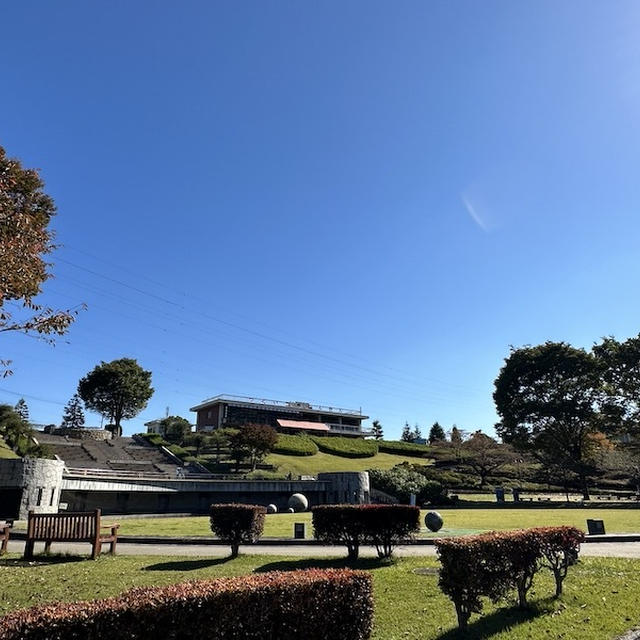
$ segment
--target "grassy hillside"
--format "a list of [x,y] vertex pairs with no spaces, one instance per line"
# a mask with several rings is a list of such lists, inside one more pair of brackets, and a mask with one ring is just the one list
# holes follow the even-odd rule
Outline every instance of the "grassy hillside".
[[16,458],[18,457],[6,444],[2,438],[0,438],[0,459],[5,458]]
[[265,463],[278,466],[277,473],[286,475],[290,472],[294,475],[314,475],[320,472],[353,471],[364,471],[371,468],[388,469],[403,462],[416,463],[416,458],[384,453],[379,453],[375,456],[363,458],[347,458],[320,452],[312,456],[301,457],[278,454],[271,454],[266,458]]

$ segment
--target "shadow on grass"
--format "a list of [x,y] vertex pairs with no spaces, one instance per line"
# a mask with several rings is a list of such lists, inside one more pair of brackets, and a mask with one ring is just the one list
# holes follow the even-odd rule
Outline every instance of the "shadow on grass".
[[306,558],[295,560],[286,560],[271,562],[254,569],[256,573],[272,571],[291,571],[314,568],[315,569],[350,569],[371,570],[391,566],[394,561],[382,560],[375,558],[362,558],[355,561],[351,561],[346,558]]
[[30,567],[47,565],[87,561],[91,560],[89,556],[74,555],[61,553],[46,554],[36,554],[32,560],[26,560],[22,557],[16,558],[4,558],[0,559],[0,567]]
[[437,636],[436,640],[484,640],[492,638],[497,634],[508,630],[520,624],[531,621],[540,616],[549,614],[553,609],[549,608],[547,599],[533,604],[527,609],[520,609],[516,607],[508,608],[501,608],[488,615],[482,615],[469,624],[466,631],[462,631],[456,628],[443,633]]
[[225,557],[221,558],[209,558],[189,560],[168,561],[150,565],[142,568],[143,571],[190,571],[207,568],[223,564],[231,560],[231,557]]

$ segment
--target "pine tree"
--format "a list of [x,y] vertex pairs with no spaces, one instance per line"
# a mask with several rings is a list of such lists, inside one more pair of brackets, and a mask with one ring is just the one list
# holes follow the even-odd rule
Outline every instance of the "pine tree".
[[22,397],[17,403],[14,408],[15,411],[20,417],[24,422],[29,423],[29,410],[26,401]]
[[413,442],[413,435],[409,426],[408,422],[405,422],[402,433],[401,437],[401,441],[408,442]]
[[429,433],[428,440],[431,445],[435,442],[442,442],[446,441],[446,435],[441,425],[436,421],[432,426]]
[[383,438],[383,431],[382,426],[378,420],[374,420],[372,424],[372,430],[375,440],[379,440]]
[[83,427],[85,422],[85,418],[81,399],[77,393],[70,400],[65,407],[61,425],[64,428],[73,428],[77,429]]
[[412,435],[412,442],[415,442],[421,439],[422,439],[422,435],[421,430],[418,424],[416,422]]

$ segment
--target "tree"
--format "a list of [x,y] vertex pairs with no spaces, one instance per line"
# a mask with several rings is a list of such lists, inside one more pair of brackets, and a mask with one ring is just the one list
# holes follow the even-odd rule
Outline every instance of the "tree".
[[134,359],[124,358],[107,363],[103,362],[79,381],[78,392],[88,409],[101,414],[112,423],[115,437],[122,434],[121,421],[132,418],[145,408],[154,391],[151,385],[151,372],[143,370]]
[[169,442],[181,445],[186,438],[191,435],[191,425],[189,421],[179,416],[168,416],[161,420],[160,423],[165,439]]
[[28,423],[30,419],[29,410],[26,401],[22,397],[16,404],[14,408],[16,412],[21,418],[23,420]]
[[79,429],[84,427],[85,419],[81,397],[76,393],[70,400],[65,407],[61,425],[64,428]]
[[460,458],[463,443],[467,433],[460,429],[454,424],[451,429],[449,438],[450,442],[455,454],[456,458]]
[[600,416],[598,406],[602,399],[600,373],[598,363],[593,355],[564,343],[547,342],[537,346],[512,349],[495,382],[494,400],[501,422],[496,425],[496,431],[503,440],[522,450],[530,451],[539,459],[550,457],[561,460],[579,477],[584,498],[589,500],[588,479],[592,474],[597,450],[602,443],[597,437]]
[[479,487],[483,488],[489,475],[493,473],[509,462],[515,461],[516,456],[512,448],[507,445],[502,445],[492,438],[480,431],[476,431],[472,436],[462,443],[461,450],[465,465],[471,468],[479,477],[480,483]]
[[433,444],[437,442],[442,442],[446,441],[446,435],[443,428],[437,421],[432,426],[429,433],[428,440],[429,444]]
[[0,405],[0,436],[4,439],[8,446],[14,450],[18,455],[23,456],[42,457],[48,454],[44,447],[38,444],[34,438],[34,432],[26,420],[24,420],[16,410],[9,405]]
[[209,442],[215,451],[216,458],[215,459],[216,464],[220,464],[221,450],[229,446],[231,434],[229,430],[219,428],[212,432],[209,438]]
[[422,435],[421,430],[418,424],[416,423],[414,427],[414,429],[412,433],[412,442],[417,442],[417,441],[422,439]]
[[[0,145],[0,332],[17,331],[42,337],[52,343],[55,335],[63,335],[75,318],[77,311],[61,311],[35,304],[34,299],[40,293],[42,284],[51,277],[44,257],[54,251],[53,234],[48,228],[50,220],[56,213],[54,202],[43,190],[44,184],[36,170],[23,168],[17,159],[8,158],[4,149]],[[0,360],[0,376],[11,375],[10,360]],[[19,308],[18,312],[7,310],[5,303],[15,301]]]
[[413,442],[413,434],[409,425],[406,421],[402,431],[401,437],[401,441],[408,442]]
[[383,438],[383,431],[381,423],[377,420],[374,420],[372,424],[372,430],[375,440],[379,440]]
[[240,463],[245,459],[249,459],[251,470],[255,470],[258,463],[262,461],[267,454],[274,448],[277,441],[277,433],[274,428],[268,425],[256,424],[247,424],[240,428],[237,433],[231,436],[230,443],[232,454],[236,462],[238,472]]

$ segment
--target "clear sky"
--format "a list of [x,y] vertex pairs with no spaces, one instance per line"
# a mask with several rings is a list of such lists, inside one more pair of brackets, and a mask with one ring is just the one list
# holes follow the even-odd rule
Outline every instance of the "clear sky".
[[[0,144],[28,166],[39,167],[59,210],[53,226],[63,247],[53,256],[55,279],[47,283],[43,301],[62,307],[88,304],[67,337],[54,348],[20,335],[1,337],[0,353],[14,359],[14,376],[0,381],[0,403],[26,398],[34,422],[57,422],[79,379],[101,361],[128,356],[152,371],[155,393],[146,410],[125,426],[126,434],[141,430],[143,422],[170,413],[193,418],[187,409],[210,395],[229,393],[357,408],[382,422],[386,437],[398,437],[404,422],[490,430],[496,419],[491,395],[494,379],[510,346],[561,339],[586,348],[605,334],[625,338],[640,332],[638,239],[640,228],[640,5],[636,2],[565,1],[267,2],[52,2],[5,2],[0,20]],[[97,425],[100,417],[89,413],[87,423]]]

